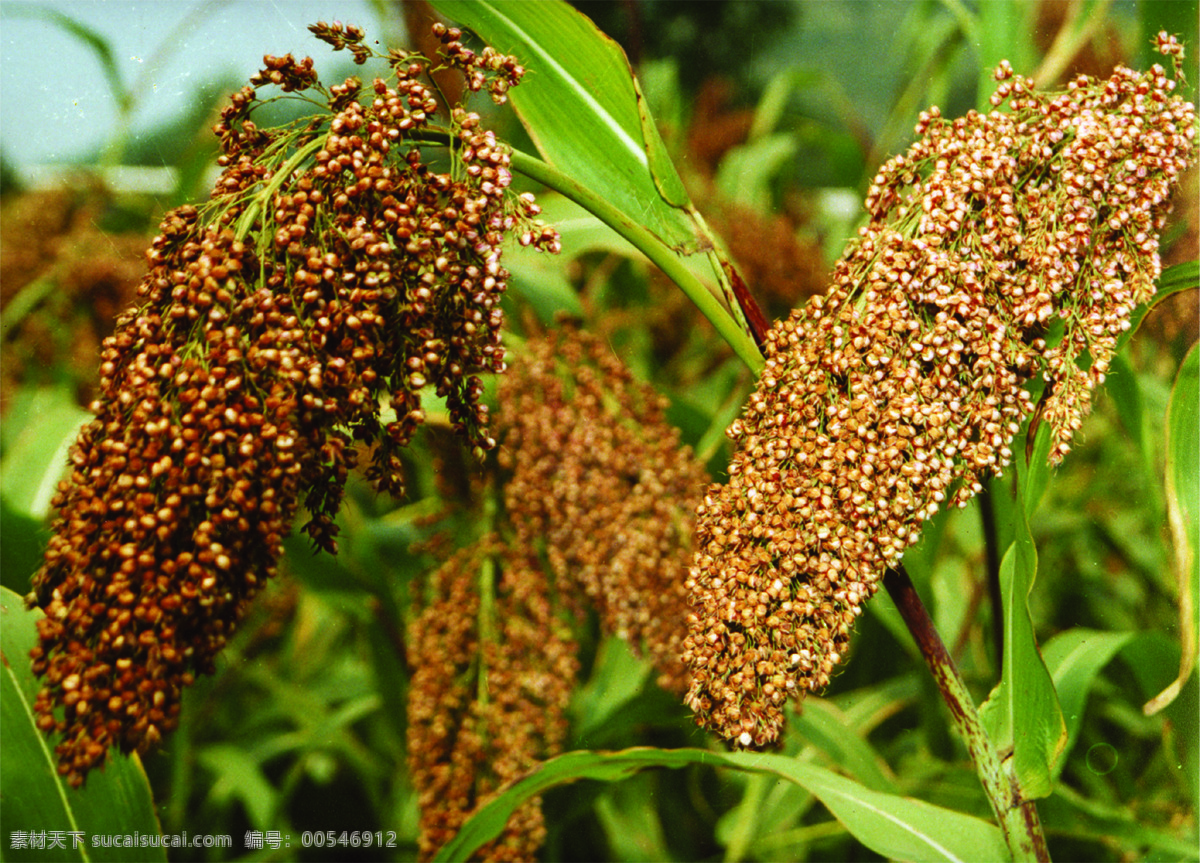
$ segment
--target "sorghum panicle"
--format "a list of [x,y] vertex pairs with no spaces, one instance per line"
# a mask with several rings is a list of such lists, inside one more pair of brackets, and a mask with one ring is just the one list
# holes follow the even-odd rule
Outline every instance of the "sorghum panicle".
[[[548,577],[529,553],[507,547],[494,534],[452,556],[430,577],[426,599],[410,630],[409,656],[415,668],[408,697],[408,761],[420,808],[419,851],[426,860],[456,834],[471,813],[501,786],[561,749],[567,730],[566,712],[578,668],[574,639],[551,605]],[[480,860],[532,860],[546,835],[539,798],[523,804],[511,817],[502,835],[479,851]]]
[[[1159,273],[1158,240],[1177,178],[1195,158],[1196,109],[1171,93],[1175,85],[1161,65],[1141,74],[1119,67],[1106,82],[1077,77],[1064,92],[1040,93],[1002,62],[993,104],[1010,108],[946,121],[935,108],[921,115],[915,145],[880,169],[866,199],[869,221],[838,264],[829,291],[772,328],[766,341],[766,366],[741,418],[727,430],[736,447],[726,485],[712,485],[698,510],[696,553],[689,583],[692,607],[684,657],[693,679],[686,699],[701,723],[742,746],[770,745],[781,732],[786,700],[824,687],[844,653],[853,623],[885,572],[918,537],[923,522],[945,505],[966,505],[986,474],[999,475],[1011,459],[1013,438],[1034,407],[1026,384],[1041,376],[1047,392],[1042,419],[1052,429],[1052,462],[1065,454],[1134,308],[1150,299]],[[1163,54],[1182,56],[1177,42],[1164,34],[1158,38]]]
[[[567,325],[527,341],[498,389],[505,508],[494,535],[456,553],[430,577],[423,606],[410,631],[409,658],[414,668],[408,711],[409,763],[421,810],[420,854],[428,858],[449,841],[489,794],[561,748],[566,729],[565,712],[578,670],[577,647],[568,626],[589,604],[596,608],[604,630],[624,638],[657,665],[663,686],[682,695],[687,681],[680,657],[687,606],[684,583],[690,550],[691,516],[703,486],[703,471],[663,418],[664,399],[635,379],[602,340]],[[546,834],[536,799],[515,812],[502,836],[483,850],[483,859],[532,859]]]
[[[361,447],[374,447],[366,473],[380,490],[402,492],[399,452],[424,419],[419,393],[428,385],[446,400],[454,427],[479,454],[493,446],[479,373],[504,370],[500,302],[507,276],[500,264],[500,243],[513,230],[536,248],[557,248],[557,235],[532,220],[538,211],[531,197],[512,193],[507,152],[474,114],[456,106],[450,127],[459,151],[449,174],[431,169],[414,140],[439,105],[422,78],[429,61],[414,57],[393,58],[393,84],[379,77],[365,90],[356,77],[323,91],[309,60],[268,56],[253,83],[324,94],[329,110],[292,127],[260,129],[250,117],[260,103],[253,86],[236,92],[217,126],[222,170],[208,205],[170,211],[152,245],[137,308],[123,315],[102,349],[99,399],[71,454],[71,473],[53,502],[60,514],[29,600],[45,610],[32,660],[43,685],[35,704],[39,728],[59,733],[59,770],[78,786],[114,744],[124,751],[144,750],[177,724],[181,688],[211,667],[252,597],[273,573],[302,498],[311,516],[305,528],[319,548],[336,551],[334,517]],[[316,25],[363,50],[360,30]],[[381,415],[380,397],[388,397],[394,418]],[[474,65],[449,57],[448,64],[476,72]]]
[[505,430],[500,456],[513,473],[505,486],[506,511],[523,544],[542,549],[558,583],[568,595],[581,595],[596,608],[605,631],[623,638],[657,667],[663,688],[682,694],[688,681],[680,658],[687,610],[685,586],[693,525],[692,515],[708,476],[664,417],[665,400],[647,385],[639,384],[603,340],[565,325],[544,337],[528,341],[522,359],[501,382],[499,426]]

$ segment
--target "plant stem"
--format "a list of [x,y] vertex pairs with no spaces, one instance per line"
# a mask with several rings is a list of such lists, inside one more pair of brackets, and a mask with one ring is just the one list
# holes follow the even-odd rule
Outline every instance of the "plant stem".
[[[510,152],[510,164],[512,169],[561,194],[598,218],[640,251],[670,279],[678,285],[715,327],[720,335],[757,377],[764,365],[764,358],[755,340],[700,279],[685,266],[680,255],[646,227],[635,222],[600,195],[537,157],[513,148]],[[458,147],[458,140],[443,130],[425,129],[413,136],[413,141],[424,141],[451,148]],[[723,278],[725,273],[717,273],[717,278]],[[745,308],[740,297],[737,301]]]
[[[236,224],[235,233],[238,240],[243,240],[262,212],[272,212],[268,208],[273,206],[273,196],[283,184],[304,161],[324,147],[326,139],[323,134],[315,139],[298,148],[281,167],[274,172],[270,181],[259,191],[255,193],[254,198]],[[266,231],[265,218],[263,230]]]
[[1068,8],[1068,13],[1048,51],[1033,76],[1039,86],[1046,87],[1057,81],[1079,52],[1096,34],[1105,23],[1112,0],[1101,0],[1091,4],[1085,19],[1080,22],[1085,4],[1073,1]]
[[1015,861],[1050,861],[1045,839],[1034,802],[1025,800],[1015,776],[1005,768],[984,729],[972,698],[903,565],[885,572],[884,584],[920,649],[948,708],[953,722],[965,742],[987,796]]
[[679,255],[645,227],[633,222],[601,196],[541,160],[517,150],[511,152],[511,165],[513,169],[550,188],[585,208],[637,248],[669,278],[677,284],[709,320],[724,339],[756,376],[761,372],[764,360],[758,346],[708,289],[683,263]]

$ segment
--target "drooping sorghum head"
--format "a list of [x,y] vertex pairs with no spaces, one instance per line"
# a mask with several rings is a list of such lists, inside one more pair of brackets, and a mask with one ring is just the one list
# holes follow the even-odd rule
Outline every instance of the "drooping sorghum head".
[[[78,786],[113,744],[125,751],[143,750],[176,724],[181,688],[211,666],[254,593],[272,576],[301,501],[311,515],[305,528],[319,548],[335,551],[335,515],[360,445],[374,448],[366,473],[378,488],[399,494],[403,487],[398,454],[424,418],[419,394],[427,385],[445,398],[454,428],[477,453],[493,447],[479,373],[503,371],[500,244],[514,230],[526,244],[554,249],[557,236],[534,221],[533,199],[511,192],[507,153],[475,115],[455,107],[450,132],[458,144],[448,174],[432,169],[415,140],[438,105],[422,76],[428,60],[393,56],[391,75],[365,89],[356,78],[324,91],[309,61],[270,57],[252,83],[324,94],[328,111],[285,128],[259,129],[250,117],[260,103],[252,86],[235,93],[217,126],[223,169],[207,205],[168,212],[149,254],[150,270],[139,290],[139,302],[104,343],[95,419],[82,431],[71,455],[72,471],[54,502],[60,513],[29,601],[44,608],[33,667],[44,683],[35,703],[40,728],[60,733],[59,770]],[[368,58],[360,30],[317,25],[318,33]],[[386,397],[395,416],[383,416],[379,400]],[[447,58],[465,72],[475,66]]]
[[[506,547],[495,535],[453,555],[431,575],[421,607],[410,629],[409,657],[414,667],[408,699],[408,760],[420,807],[420,855],[426,860],[453,837],[471,813],[496,789],[560,750],[566,736],[566,710],[578,668],[573,639],[551,604],[548,578],[529,552]],[[538,798],[521,805],[498,838],[479,850],[481,860],[532,860],[545,837],[545,828]]]
[[686,687],[686,674],[679,659],[687,611],[684,587],[692,533],[692,513],[707,480],[705,471],[663,417],[665,402],[653,389],[637,381],[603,341],[569,326],[528,342],[524,355],[505,378],[499,392],[501,428],[505,430],[500,456],[513,472],[504,489],[507,513],[523,543],[543,549],[561,589],[580,592],[596,609],[605,630],[624,639],[654,662],[664,688],[681,693]]
[[[1004,62],[997,71],[996,107],[1007,101],[1010,109],[945,121],[936,109],[922,114],[913,148],[888,162],[874,179],[866,203],[869,220],[836,267],[831,289],[771,329],[764,350],[767,364],[743,415],[728,430],[737,447],[726,485],[712,485],[698,510],[696,553],[689,583],[692,607],[684,656],[693,678],[687,698],[700,723],[743,746],[767,746],[780,734],[786,700],[826,686],[864,600],[873,594],[882,575],[918,537],[922,522],[946,504],[966,505],[985,474],[999,475],[1012,458],[1011,441],[1034,408],[1027,385],[1040,378],[1047,387],[1042,421],[1051,426],[1053,462],[1064,455],[1135,306],[1150,299],[1159,273],[1158,242],[1172,185],[1195,157],[1195,107],[1170,94],[1175,84],[1160,65],[1142,74],[1119,67],[1106,82],[1079,77],[1064,92],[1039,93]],[[1162,53],[1179,56],[1178,42],[1160,35]]]

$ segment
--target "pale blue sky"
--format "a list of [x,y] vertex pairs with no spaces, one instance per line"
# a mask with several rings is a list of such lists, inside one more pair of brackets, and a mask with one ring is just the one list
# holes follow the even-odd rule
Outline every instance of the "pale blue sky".
[[204,0],[187,2],[176,0],[48,0],[44,2],[0,0],[0,143],[7,158],[18,166],[65,163],[103,145],[112,131],[116,113],[110,89],[94,52],[59,26],[31,15],[37,8],[51,9],[72,17],[103,35],[111,44],[122,81],[139,94],[133,129],[153,125],[147,119],[179,114],[197,86],[226,71],[243,82],[260,67],[263,53],[311,55],[320,63],[330,52],[306,31],[307,24],[336,18],[363,26],[371,36],[382,39],[376,5],[363,0]]

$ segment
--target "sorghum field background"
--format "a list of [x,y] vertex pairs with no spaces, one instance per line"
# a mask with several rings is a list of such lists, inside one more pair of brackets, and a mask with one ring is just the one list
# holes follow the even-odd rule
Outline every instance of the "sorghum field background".
[[[142,760],[162,832],[232,835],[233,849],[170,850],[169,860],[414,859],[418,854],[418,805],[410,773],[408,698],[439,681],[419,678],[412,656],[437,621],[419,617],[429,573],[488,533],[501,503],[554,531],[593,535],[631,510],[617,483],[581,490],[501,482],[521,465],[522,450],[506,439],[482,467],[450,432],[450,414],[428,402],[426,421],[402,456],[408,492],[396,500],[352,474],[339,516],[338,555],[316,553],[302,531],[288,538],[280,575],[259,594],[210,675],[185,690],[179,728]],[[1176,33],[1188,52],[1181,95],[1194,101],[1200,52],[1195,2],[1081,3],[831,2],[576,3],[624,47],[687,190],[772,321],[826,290],[831,267],[863,219],[862,200],[879,165],[908,147],[919,112],[936,103],[948,118],[985,103],[1000,58],[1047,88],[1082,72],[1103,79],[1117,63],[1147,69],[1155,32]],[[1052,796],[1037,801],[1054,859],[1196,859],[1200,704],[1195,670],[1167,709],[1147,716],[1142,708],[1177,677],[1182,649],[1181,588],[1195,604],[1195,575],[1179,580],[1168,516],[1166,421],[1173,386],[1200,329],[1194,286],[1156,306],[1118,357],[1032,519],[1039,569],[1028,607],[1071,734]],[[6,666],[27,661],[11,651],[13,598],[25,595],[49,537],[50,499],[87,405],[97,394],[100,345],[146,272],[144,253],[167,208],[206,198],[214,176],[216,114],[240,85],[195,52],[197,99],[134,136],[125,124],[137,102],[130,81],[113,80],[112,100],[123,107],[106,147],[50,184],[4,169],[0,231],[2,557]],[[591,423],[589,411],[538,416],[555,384],[526,369],[567,349],[539,347],[544,331],[579,327],[609,389],[595,399],[602,412],[618,404],[639,419],[633,433],[580,454],[616,471],[630,454],[662,480],[656,521],[685,516],[708,480],[723,481],[732,450],[725,433],[754,387],[753,375],[683,293],[614,232],[563,199],[522,180],[563,235],[558,257],[506,246],[503,263],[512,273],[504,305],[512,392],[508,422],[529,438],[539,425]],[[617,781],[580,780],[544,792],[542,859],[817,860],[879,859],[803,788],[767,776],[692,764],[673,770],[644,770]],[[915,644],[886,592],[868,601],[828,689],[791,714],[780,752],[846,774],[874,791],[901,794],[990,820],[989,804]],[[608,631],[640,632],[651,643],[656,611],[625,607],[621,581],[595,584],[568,626],[580,649],[569,661],[555,653],[558,627],[521,606],[542,628],[513,642],[558,658],[550,674],[572,691],[558,746],[567,751],[724,746],[694,725],[669,656],[655,656],[657,671]],[[982,703],[1000,677],[999,628],[989,599],[989,534],[979,501],[936,517],[903,559],[976,700]],[[137,784],[138,771],[121,756],[66,805],[98,833],[144,830],[104,782]],[[431,51],[427,5],[375,3],[375,20],[352,21],[382,44]],[[1161,242],[1164,267],[1197,259],[1197,171],[1187,174]],[[261,33],[262,53],[312,55],[326,84],[361,71],[308,36],[299,20],[294,30]],[[69,828],[18,823],[11,813],[25,781],[4,742],[2,859],[83,859],[11,847],[11,831]],[[582,571],[597,560],[627,559],[631,579],[657,552],[618,541],[590,546],[562,564]],[[314,831],[395,833],[395,848],[299,848],[301,834]],[[529,153],[537,149],[508,107],[473,102],[500,139]],[[105,37],[55,24],[95,50],[98,69],[111,62]],[[149,189],[118,170],[125,165],[173,170]],[[697,466],[675,464],[670,426],[695,453]],[[4,737],[14,741],[20,712],[5,688]],[[660,416],[633,381],[649,385],[667,400]],[[38,4],[5,4],[4,15],[40,15]],[[988,492],[1002,507],[1012,470]],[[614,385],[609,366],[617,358],[632,377]],[[291,836],[291,848],[272,847],[273,834]],[[496,387],[488,381],[483,400],[496,406]],[[518,58],[536,77],[540,59]]]

